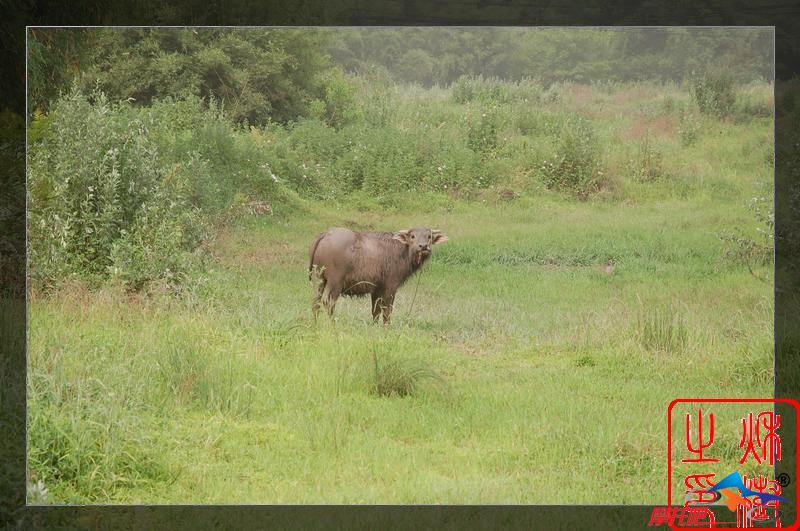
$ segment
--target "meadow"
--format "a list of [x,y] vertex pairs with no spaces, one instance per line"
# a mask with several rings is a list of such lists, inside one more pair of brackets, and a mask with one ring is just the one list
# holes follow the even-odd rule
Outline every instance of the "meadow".
[[[772,85],[738,85],[725,106],[686,84],[558,84],[546,89],[526,80],[515,84],[473,78],[445,88],[352,83],[353,100],[332,98],[315,119],[288,126],[247,127],[225,132],[212,120],[195,146],[212,164],[187,164],[186,179],[224,174],[239,186],[197,193],[226,198],[203,246],[203,266],[188,265],[181,289],[173,289],[169,276],[139,284],[152,270],[130,265],[149,256],[133,244],[113,248],[109,282],[79,279],[48,283],[60,260],[53,250],[32,255],[42,261],[29,298],[28,397],[29,503],[139,503],[656,504],[665,501],[667,404],[678,396],[771,396],[773,391],[772,196],[773,148]],[[436,247],[429,263],[399,291],[391,325],[373,325],[366,299],[341,299],[335,322],[312,319],[307,249],[316,234],[331,226],[387,231],[424,225],[442,230],[451,240]],[[188,139],[178,133],[162,151],[175,158]],[[359,114],[350,124],[330,122],[343,110]],[[166,135],[155,120],[148,135]],[[725,458],[732,471],[739,460],[733,453]]]

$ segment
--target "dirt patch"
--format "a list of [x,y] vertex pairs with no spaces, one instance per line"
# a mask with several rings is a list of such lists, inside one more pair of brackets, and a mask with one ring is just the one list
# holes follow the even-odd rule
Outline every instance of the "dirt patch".
[[620,131],[619,136],[622,141],[640,141],[646,136],[666,138],[675,138],[676,132],[676,125],[674,121],[670,116],[662,115],[653,118],[649,118],[642,114],[636,114],[632,123],[626,128]]

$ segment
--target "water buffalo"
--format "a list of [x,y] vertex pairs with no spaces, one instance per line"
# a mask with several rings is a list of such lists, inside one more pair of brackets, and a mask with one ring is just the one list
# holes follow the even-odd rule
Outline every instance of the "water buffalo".
[[377,321],[381,313],[385,324],[389,322],[396,290],[430,258],[432,245],[447,241],[448,237],[439,231],[427,228],[417,228],[393,232],[355,232],[345,228],[330,228],[315,239],[310,248],[309,278],[316,274],[318,284],[311,311],[316,319],[320,306],[324,305],[332,318],[337,299],[341,295],[356,296],[371,295],[373,320]]

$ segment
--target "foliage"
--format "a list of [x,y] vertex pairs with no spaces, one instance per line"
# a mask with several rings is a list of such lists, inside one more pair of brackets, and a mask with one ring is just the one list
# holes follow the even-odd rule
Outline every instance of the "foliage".
[[[84,90],[99,88],[113,101],[131,98],[136,105],[148,105],[152,102],[167,97],[182,99],[193,95],[207,100],[213,96],[223,102],[231,119],[238,123],[265,124],[268,120],[285,121],[307,114],[310,99],[325,97],[325,78],[329,65],[321,49],[323,32],[314,30],[282,29],[205,29],[201,31],[194,28],[107,28],[90,32],[92,43],[79,77]],[[62,59],[57,56],[34,60],[34,67]],[[82,43],[82,34],[74,33],[72,47]],[[40,39],[50,38],[50,33],[39,31]],[[51,80],[37,78],[38,82],[50,85]]]
[[91,50],[97,33],[91,30],[76,28],[29,28],[27,36],[27,92],[29,113],[44,112],[49,108],[50,103],[58,98],[60,91],[70,86],[71,81],[80,75],[81,67],[86,61]]
[[[31,436],[29,440],[28,466],[34,471],[33,484],[28,493],[34,503],[48,503],[48,495],[74,502],[87,502],[108,499],[121,491],[154,481],[166,481],[170,479],[167,471],[148,447],[152,445],[152,438],[142,426],[142,418],[132,414],[122,415],[122,410],[110,410],[101,404],[108,399],[100,381],[88,386],[85,403],[70,396],[72,391],[69,387],[61,388],[62,396],[47,396],[39,393],[41,384],[37,382],[32,384],[34,396],[29,396],[30,412],[28,429]],[[94,406],[87,407],[87,402],[95,402]],[[47,485],[56,485],[50,492]],[[83,410],[78,413],[75,409],[79,407]],[[90,420],[101,418],[102,422]]]
[[734,231],[722,231],[718,236],[725,245],[724,257],[737,264],[746,266],[752,274],[756,267],[772,263],[774,254],[775,214],[771,196],[756,196],[749,200],[747,204],[749,211],[758,224],[756,230],[757,236],[753,237],[740,228]]
[[468,105],[466,115],[462,118],[467,138],[467,146],[474,152],[482,154],[488,154],[496,149],[498,141],[498,111],[496,106],[486,106],[480,105],[478,106]]
[[[533,74],[546,86],[559,82],[620,81],[684,81],[693,71],[700,72],[720,64],[732,73],[737,81],[772,79],[773,48],[771,30],[763,28],[627,28],[623,31],[606,29],[518,28],[384,28],[380,30],[348,28],[331,33],[327,48],[333,59],[349,72],[358,72],[372,65],[380,65],[392,74],[397,82],[446,85],[476,76],[514,81]],[[467,90],[458,97],[468,97],[469,83],[459,82],[460,88]]]
[[773,116],[774,106],[772,91],[764,90],[763,87],[754,84],[750,84],[739,87],[736,93],[736,98],[733,111],[734,116],[741,122],[757,118],[770,118]]
[[662,178],[664,176],[663,161],[663,155],[654,144],[653,140],[648,134],[637,144],[633,156],[628,163],[628,172],[632,179],[641,182],[652,182]]
[[701,123],[699,118],[694,111],[686,108],[680,110],[679,119],[679,123],[678,130],[680,142],[683,147],[689,147],[695,144],[699,140],[701,129]]
[[544,184],[549,188],[568,192],[581,198],[585,198],[598,188],[600,179],[602,175],[599,152],[596,138],[590,122],[580,117],[573,117],[564,123],[557,142],[555,159],[545,160],[540,168]]
[[395,88],[389,73],[384,69],[372,66],[356,78],[358,89],[356,96],[361,108],[365,122],[373,126],[381,127],[388,126],[394,117],[396,101]]
[[[35,283],[48,288],[74,275],[97,285],[113,278],[136,290],[155,280],[177,286],[200,277],[205,249],[217,229],[243,216],[250,205],[265,204],[279,219],[308,198],[343,205],[356,202],[364,209],[391,209],[413,204],[424,210],[450,204],[456,198],[502,201],[543,194],[549,189],[583,201],[592,197],[618,199],[642,193],[653,194],[688,186],[686,178],[667,183],[662,175],[680,175],[684,168],[680,157],[664,157],[667,145],[647,137],[630,150],[617,148],[613,122],[635,108],[647,119],[670,123],[678,116],[681,146],[690,147],[700,141],[699,105],[718,108],[712,73],[686,91],[687,86],[593,80],[592,86],[555,82],[524,76],[500,77],[522,65],[493,54],[468,58],[474,64],[456,76],[458,61],[450,57],[452,83],[428,88],[419,84],[395,85],[396,72],[383,65],[360,61],[351,74],[329,64],[319,48],[325,41],[335,47],[345,42],[332,32],[267,31],[110,29],[92,32],[78,87],[44,109],[34,110],[30,126],[31,271]],[[761,118],[770,101],[768,84],[736,86],[737,114]],[[513,36],[517,54],[527,45],[528,33],[519,31],[448,30],[455,39],[471,46]],[[617,38],[612,32],[592,30],[575,34],[573,46],[591,48],[580,53],[603,55]],[[385,41],[400,50],[425,32],[386,30]],[[561,31],[530,33],[543,43],[558,44],[567,35]],[[429,55],[436,64],[449,44],[438,40],[442,48]],[[302,81],[281,73],[287,70],[306,73]],[[135,92],[135,99],[109,104]],[[647,181],[648,188],[623,185]],[[93,84],[110,91],[84,89]],[[712,124],[717,115],[702,118]]]
[[721,117],[731,113],[736,99],[734,80],[733,76],[727,69],[716,68],[710,70],[703,75],[693,79],[691,85],[692,97],[701,113]]
[[355,96],[355,83],[343,74],[340,69],[336,68],[328,71],[324,78],[324,95],[322,100],[318,99],[312,100],[310,108],[312,116],[324,121],[327,125],[336,129],[340,129],[346,124],[355,120],[357,116],[357,110]]
[[137,112],[127,104],[110,104],[102,93],[92,94],[93,103],[77,90],[55,104],[48,133],[31,147],[29,179],[29,232],[31,275],[44,288],[68,276],[84,277],[95,283],[105,278],[120,277],[131,289],[140,289],[146,281],[160,279],[179,283],[196,262],[193,254],[205,236],[204,222],[199,213],[199,205],[192,205],[190,184],[195,170],[205,165],[198,159],[189,159],[186,164],[166,165],[150,133],[147,112]]
[[517,80],[507,80],[496,77],[484,77],[483,75],[471,76],[460,76],[452,85],[451,92],[453,101],[457,103],[467,103],[477,101],[486,104],[503,104],[517,101],[534,104],[541,100],[543,90],[538,81],[530,78],[524,78]]

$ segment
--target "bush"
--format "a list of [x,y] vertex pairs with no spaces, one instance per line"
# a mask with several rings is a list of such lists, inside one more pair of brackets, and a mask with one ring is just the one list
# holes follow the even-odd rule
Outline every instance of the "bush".
[[701,113],[721,117],[726,116],[731,113],[736,99],[733,76],[723,68],[710,71],[703,76],[697,77],[691,81],[691,91],[693,99]]
[[545,160],[541,167],[541,173],[544,184],[550,189],[568,192],[584,199],[590,194],[598,190],[602,175],[597,142],[590,123],[581,117],[576,116],[567,121],[562,128],[556,148],[556,155],[554,160]]
[[320,120],[325,122],[328,126],[338,129],[358,118],[358,111],[354,95],[356,86],[352,79],[346,76],[339,68],[330,70],[323,76],[324,94],[324,100],[316,99],[311,101],[310,114]]
[[[30,146],[29,187],[29,251],[32,278],[42,287],[46,288],[69,276],[77,276],[96,284],[112,275],[124,279],[131,289],[140,289],[143,281],[159,279],[179,284],[196,262],[189,259],[204,238],[204,225],[199,207],[192,205],[191,177],[207,166],[199,158],[192,159],[184,166],[164,166],[158,145],[151,138],[147,111],[131,109],[126,103],[110,105],[102,94],[92,94],[93,103],[78,91],[73,91],[55,105],[48,134]],[[134,256],[149,260],[135,266],[147,271],[132,271]]]
[[755,275],[752,268],[772,263],[774,256],[775,211],[771,196],[757,196],[748,201],[748,208],[758,223],[756,231],[759,235],[754,238],[748,235],[744,231],[740,230],[721,232],[718,236],[725,246],[724,257],[737,265],[744,265]]
[[515,114],[515,125],[520,134],[525,135],[532,135],[537,132],[540,126],[540,119],[536,112],[532,111],[523,111]]

